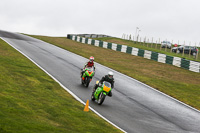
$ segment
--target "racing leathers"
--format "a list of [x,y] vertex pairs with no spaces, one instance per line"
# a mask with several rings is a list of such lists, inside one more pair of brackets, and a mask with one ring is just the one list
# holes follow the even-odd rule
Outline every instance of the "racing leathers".
[[[114,87],[114,78],[110,78],[108,77],[110,76],[106,75],[103,77],[102,78],[99,82],[99,84],[96,84],[94,88],[96,91],[97,87],[101,86],[99,85],[101,84],[105,81],[109,82],[111,85],[112,90]],[[112,93],[111,90],[108,94],[108,96],[110,96],[111,98],[112,94]]]

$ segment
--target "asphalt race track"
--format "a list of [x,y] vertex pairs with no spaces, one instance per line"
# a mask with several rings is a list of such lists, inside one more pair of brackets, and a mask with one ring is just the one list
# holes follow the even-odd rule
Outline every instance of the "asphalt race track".
[[23,35],[17,33],[13,33],[0,30],[0,37],[5,40],[10,44],[21,51],[33,60],[59,81],[81,99],[85,102],[89,99],[90,101],[90,106],[102,115],[115,124],[127,132],[134,133],[200,133],[200,112],[189,107],[188,106],[161,93],[152,88],[116,71],[112,70],[114,73],[115,83],[115,87],[113,91],[113,97],[106,97],[104,102],[100,107],[96,102],[92,102],[90,98],[95,81],[100,79],[104,75],[108,73],[111,69],[96,63],[96,73],[91,83],[88,88],[81,85],[80,74],[80,70],[88,59],[84,58],[80,56],[55,46],[33,38]]

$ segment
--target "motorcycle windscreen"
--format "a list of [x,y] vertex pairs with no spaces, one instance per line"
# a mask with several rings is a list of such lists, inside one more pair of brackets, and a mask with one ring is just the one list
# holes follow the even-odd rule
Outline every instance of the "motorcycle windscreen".
[[86,67],[86,75],[89,76],[93,76],[93,68],[92,67],[88,67],[87,69]]
[[103,90],[106,92],[109,92],[111,89],[111,84],[108,82],[104,82]]
[[93,72],[94,70],[94,68],[92,67],[87,67],[86,70],[90,71],[88,72]]

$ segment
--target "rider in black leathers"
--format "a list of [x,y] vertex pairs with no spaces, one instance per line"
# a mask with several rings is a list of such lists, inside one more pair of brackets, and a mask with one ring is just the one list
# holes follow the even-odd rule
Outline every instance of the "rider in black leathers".
[[[99,84],[96,84],[94,88],[96,90],[98,86],[100,86],[101,83],[102,85],[103,81],[106,81],[110,83],[111,85],[112,90],[114,87],[114,83],[113,72],[108,72],[108,75],[106,75],[103,77],[102,78],[99,82]],[[108,96],[112,97],[110,96],[112,96],[112,92],[110,91],[108,94]]]

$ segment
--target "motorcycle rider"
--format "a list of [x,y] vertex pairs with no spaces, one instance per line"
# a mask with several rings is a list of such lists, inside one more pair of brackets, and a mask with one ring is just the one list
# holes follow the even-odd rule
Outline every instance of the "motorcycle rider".
[[84,71],[85,73],[85,68],[90,67],[93,67],[95,72],[94,58],[92,55],[89,59],[89,61],[85,63],[83,70],[82,68],[81,71],[81,76],[82,78]]
[[[96,83],[94,88],[96,91],[97,87],[101,86],[101,84],[105,81],[109,82],[111,85],[112,90],[114,87],[114,83],[113,72],[109,71],[111,72],[108,72],[108,74],[102,77],[102,78],[97,85]],[[112,96],[112,92],[110,91],[108,94],[108,96],[112,97],[110,96]]]

